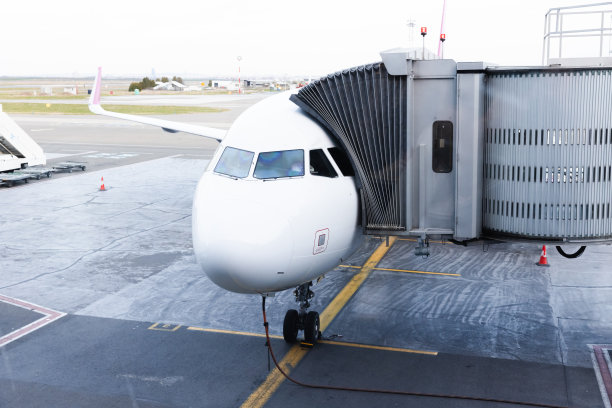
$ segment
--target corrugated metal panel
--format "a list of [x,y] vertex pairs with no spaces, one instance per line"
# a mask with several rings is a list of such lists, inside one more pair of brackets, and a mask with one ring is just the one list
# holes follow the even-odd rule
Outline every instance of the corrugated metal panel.
[[508,235],[527,238],[543,238],[551,240],[596,240],[612,236],[612,70],[592,69],[574,70],[568,71],[546,71],[491,73],[487,78],[483,213],[483,227],[489,235]]
[[296,95],[292,95],[292,100],[309,113],[329,130],[346,150],[358,175],[363,198],[367,230],[406,230],[406,170],[407,128],[406,124],[407,106],[406,76],[390,76],[382,63],[358,67],[329,75],[305,87]]

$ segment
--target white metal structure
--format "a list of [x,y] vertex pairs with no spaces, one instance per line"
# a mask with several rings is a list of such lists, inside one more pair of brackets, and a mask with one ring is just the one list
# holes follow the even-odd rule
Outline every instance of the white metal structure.
[[42,165],[46,164],[46,157],[41,147],[14,121],[5,113],[2,110],[0,104],[0,171],[9,171],[35,165]]
[[[611,53],[612,49],[612,1],[599,3],[551,8],[545,15],[542,62],[543,65],[568,65],[591,66],[612,65]],[[577,49],[587,53],[590,58],[576,58],[575,53]],[[573,44],[576,49],[569,51],[568,43],[576,39],[580,41]],[[599,57],[593,57],[596,50]],[[605,50],[605,45],[608,45],[608,50]]]

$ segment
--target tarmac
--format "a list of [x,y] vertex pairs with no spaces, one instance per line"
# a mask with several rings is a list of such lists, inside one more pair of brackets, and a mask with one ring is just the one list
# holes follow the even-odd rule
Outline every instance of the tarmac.
[[[285,380],[273,366],[266,351],[260,297],[228,293],[211,283],[198,267],[191,249],[191,205],[196,184],[217,144],[195,136],[165,133],[158,129],[99,117],[13,115],[14,119],[45,148],[50,162],[69,160],[88,161],[87,169],[9,188],[0,187],[0,402],[0,407],[300,407],[313,406],[346,407],[396,406],[409,407],[523,407],[524,403],[570,407],[609,407],[606,377],[612,370],[610,351],[612,340],[612,249],[609,245],[589,246],[583,257],[569,261],[548,247],[549,269],[536,266],[542,248],[537,243],[461,246],[440,242],[432,243],[430,258],[414,257],[415,242],[405,239],[389,240],[371,236],[356,254],[314,286],[313,308],[322,314],[323,340],[312,349],[288,345],[280,338],[285,310],[296,307],[291,290],[266,300],[273,351],[289,375],[308,384],[439,395],[421,396],[306,388]],[[251,100],[220,114],[179,115],[175,119],[227,128]],[[103,176],[107,191],[98,190]]]

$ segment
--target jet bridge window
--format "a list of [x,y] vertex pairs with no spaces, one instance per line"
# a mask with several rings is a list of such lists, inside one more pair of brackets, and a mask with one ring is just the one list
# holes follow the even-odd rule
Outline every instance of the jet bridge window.
[[254,177],[260,179],[265,179],[304,176],[304,150],[289,150],[287,151],[264,152],[260,153],[254,171]]
[[453,148],[453,124],[449,121],[436,121],[433,125],[432,165],[433,171],[437,173],[450,173],[452,170]]
[[335,170],[322,149],[317,149],[315,150],[311,150],[309,155],[310,159],[310,172],[312,175],[333,178],[339,176]]
[[217,164],[214,170],[217,173],[238,178],[244,178],[248,176],[254,155],[254,152],[247,151],[230,147],[226,147]]

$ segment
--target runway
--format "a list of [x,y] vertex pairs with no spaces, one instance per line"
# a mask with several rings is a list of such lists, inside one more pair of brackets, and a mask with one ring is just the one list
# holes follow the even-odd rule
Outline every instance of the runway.
[[[0,272],[0,406],[33,407],[87,406],[92,407],[266,407],[305,406],[518,407],[526,405],[471,400],[312,389],[290,383],[268,366],[259,297],[228,293],[212,284],[197,266],[191,247],[191,210],[193,191],[217,144],[206,139],[103,118],[14,115],[14,119],[49,153],[50,161],[87,160],[87,172],[76,172],[0,190]],[[287,371],[299,381],[317,384],[480,398],[571,407],[605,407],[612,338],[612,274],[608,271],[612,256],[611,246],[592,246],[577,260],[564,259],[549,247],[550,269],[536,266],[541,247],[536,244],[502,244],[464,247],[433,242],[429,259],[413,256],[414,241],[393,238],[387,247],[385,240],[371,236],[356,254],[314,286],[313,309],[322,313],[323,341],[312,349],[286,345],[280,338],[284,312],[296,306],[290,290],[268,299],[267,310],[274,351]],[[247,102],[224,113],[185,115],[172,119],[219,124],[226,128],[246,106]],[[1,339],[47,316],[42,309],[63,315],[3,345]],[[102,176],[108,191],[98,191]],[[598,344],[604,363],[592,350]],[[17,303],[35,304],[39,310]]]

